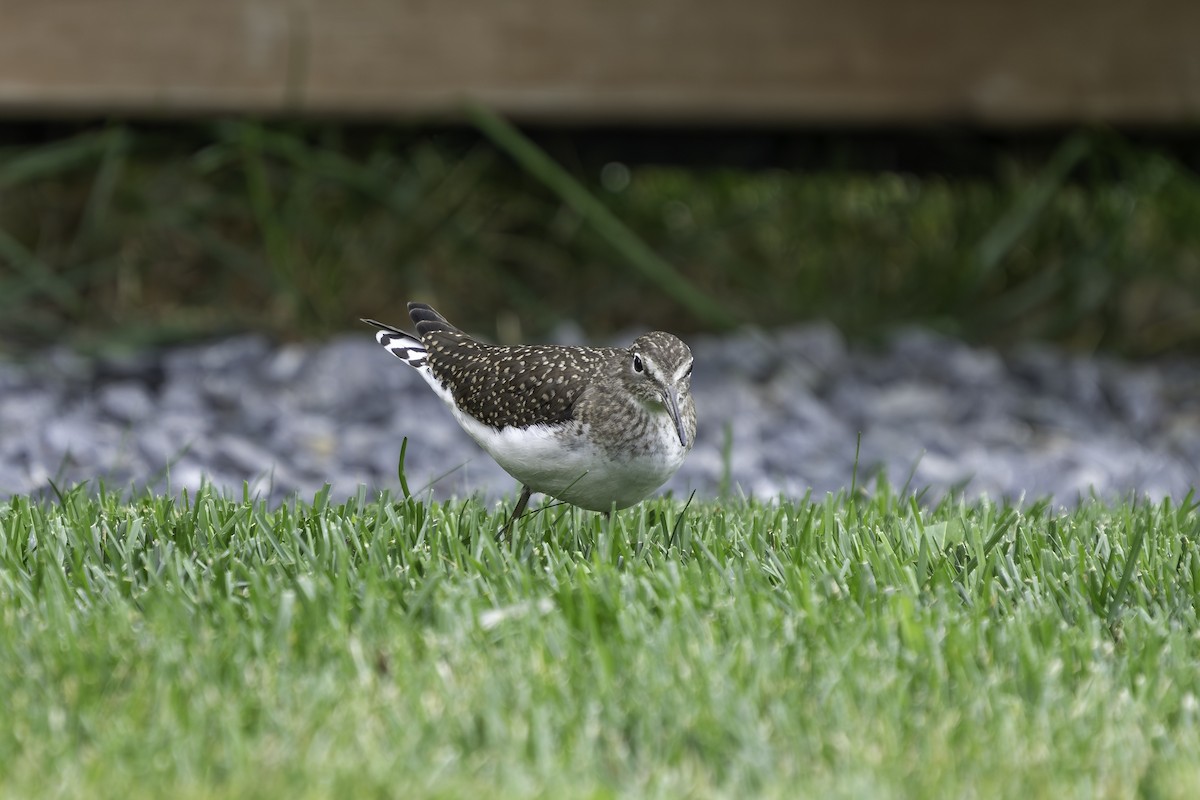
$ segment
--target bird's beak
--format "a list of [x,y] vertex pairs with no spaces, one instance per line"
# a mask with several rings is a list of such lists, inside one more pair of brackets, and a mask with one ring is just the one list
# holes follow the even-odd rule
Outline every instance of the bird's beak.
[[688,445],[688,434],[686,429],[680,411],[678,390],[672,386],[666,388],[664,392],[664,403],[674,421],[681,445],[686,448]]

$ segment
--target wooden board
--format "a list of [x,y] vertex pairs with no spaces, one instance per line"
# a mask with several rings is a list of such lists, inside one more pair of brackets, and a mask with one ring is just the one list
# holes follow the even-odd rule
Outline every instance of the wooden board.
[[842,124],[961,122],[1000,126],[1087,122],[1183,125],[1200,120],[1200,3],[1195,0],[1109,0],[1049,2],[1042,0],[380,0],[0,0],[0,113],[181,115],[241,112],[417,118],[456,114],[464,97],[475,98],[518,120],[585,123]]

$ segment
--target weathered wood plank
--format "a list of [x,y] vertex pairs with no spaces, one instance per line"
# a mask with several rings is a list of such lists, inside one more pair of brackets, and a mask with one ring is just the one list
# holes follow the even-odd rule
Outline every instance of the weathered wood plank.
[[472,0],[0,0],[0,113],[95,113],[186,114],[237,111],[408,117],[453,114],[467,95],[521,120],[590,122],[915,123],[956,121],[1008,125],[1090,121],[1172,124],[1200,121],[1200,3],[1193,0],[1063,0],[959,0]]

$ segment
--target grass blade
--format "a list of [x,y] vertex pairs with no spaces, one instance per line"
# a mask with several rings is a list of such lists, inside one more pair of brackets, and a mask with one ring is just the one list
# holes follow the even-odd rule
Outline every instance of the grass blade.
[[979,283],[990,274],[1028,231],[1033,228],[1071,172],[1092,151],[1090,140],[1082,135],[1076,135],[1067,139],[1058,149],[1042,175],[1032,183],[1005,215],[1000,218],[992,228],[978,244],[976,254],[976,279]]
[[699,290],[671,265],[659,256],[565,170],[513,126],[482,105],[471,103],[467,108],[468,117],[486,136],[567,203],[603,236],[640,274],[708,324],[721,329],[731,328],[735,321],[725,306]]
[[406,435],[402,440],[398,461],[397,472],[402,494],[405,500],[409,500],[412,496],[407,481],[405,467],[406,453],[409,440]]
[[[1125,564],[1117,589],[1110,602],[1107,617],[1107,622],[1110,627],[1115,624],[1119,615],[1132,579],[1145,538],[1149,523],[1148,519],[1145,524],[1138,524],[1133,531]],[[1127,515],[1128,520],[1132,524],[1132,515]],[[1127,529],[1132,526],[1127,524]]]

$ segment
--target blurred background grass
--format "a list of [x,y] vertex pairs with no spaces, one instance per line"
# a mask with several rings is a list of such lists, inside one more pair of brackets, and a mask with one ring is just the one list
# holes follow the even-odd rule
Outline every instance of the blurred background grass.
[[[852,140],[805,164],[805,159],[729,157],[728,148],[680,147],[678,158],[586,143],[586,137],[542,136],[537,150],[485,114],[475,130],[439,130],[321,123],[195,122],[178,125],[74,124],[8,132],[0,149],[0,345],[13,354],[52,340],[89,348],[158,344],[251,329],[289,340],[319,337],[357,326],[360,315],[403,322],[403,302],[423,298],[468,329],[500,340],[548,337],[567,320],[596,337],[647,324],[685,333],[747,323],[768,327],[827,318],[852,337],[870,339],[902,323],[927,325],[974,342],[1005,346],[1036,339],[1136,356],[1200,350],[1200,180],[1175,148],[1139,143],[1107,131],[1065,134],[1043,148],[986,147],[976,152],[970,169],[873,163]],[[565,184],[520,154],[547,154],[565,169]]]

